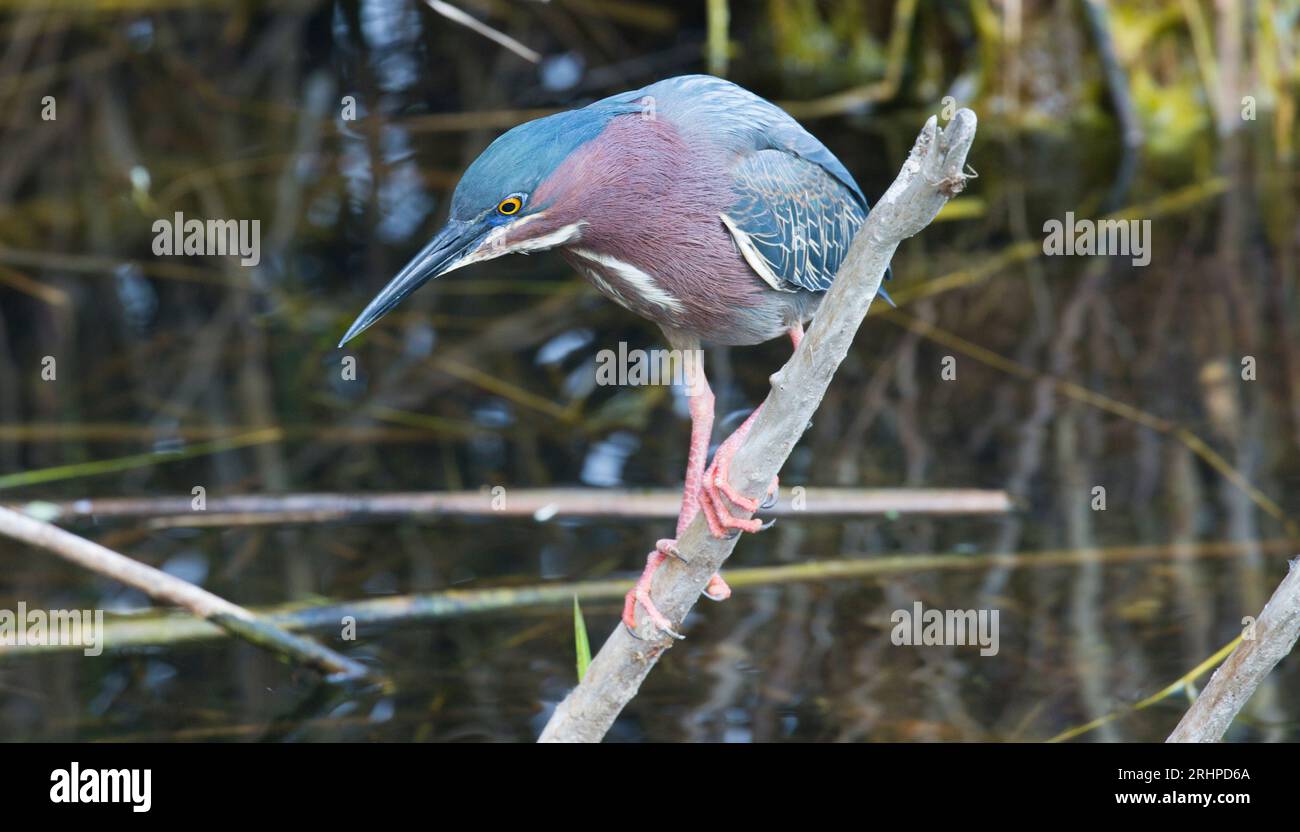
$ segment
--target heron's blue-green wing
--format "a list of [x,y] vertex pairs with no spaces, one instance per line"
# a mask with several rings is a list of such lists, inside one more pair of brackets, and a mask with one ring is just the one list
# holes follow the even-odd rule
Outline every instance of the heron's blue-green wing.
[[842,182],[816,163],[780,150],[764,150],[744,156],[732,170],[732,185],[736,198],[722,218],[742,255],[763,280],[776,289],[794,292],[799,288],[820,292],[829,288],[855,234],[865,220],[866,212],[856,197]]

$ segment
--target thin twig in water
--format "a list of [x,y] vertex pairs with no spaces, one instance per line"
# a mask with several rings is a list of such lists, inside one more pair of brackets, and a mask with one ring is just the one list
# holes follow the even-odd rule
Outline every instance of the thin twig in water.
[[284,437],[280,428],[271,427],[257,430],[251,433],[213,442],[194,445],[170,452],[153,452],[65,465],[4,475],[0,475],[0,490],[141,468],[149,468],[162,463],[184,460],[262,444],[282,441]]
[[6,286],[35,298],[51,306],[61,309],[67,309],[71,302],[68,293],[56,287],[43,284],[16,270],[0,265],[0,286]]
[[1300,557],[1290,562],[1288,572],[1252,626],[1248,626],[1234,651],[1216,671],[1205,689],[1189,709],[1167,741],[1171,742],[1217,742],[1221,740],[1232,721],[1249,700],[1262,681],[1279,661],[1290,653],[1300,635]]
[[[1107,713],[1084,724],[1073,727],[1051,738],[1046,742],[1053,743],[1061,742],[1075,738],[1137,711],[1143,710],[1180,692],[1191,692],[1191,686],[1201,677],[1212,670],[1237,650],[1245,641],[1242,635],[1239,635],[1176,680],[1150,696],[1132,705]],[[1272,627],[1270,638],[1274,641],[1273,650],[1277,648],[1279,642],[1277,634],[1284,628]],[[1196,741],[1178,738],[1178,731],[1168,739],[1169,742],[1186,741]],[[1287,580],[1293,580],[1298,571],[1293,563]],[[1275,548],[1278,543],[1285,544],[1289,541],[1283,540],[1269,543],[1268,548]],[[1237,705],[1238,709],[1250,697],[1248,693]],[[1294,616],[1296,599],[1292,598],[1292,613]],[[1186,722],[1192,711],[1184,716],[1183,722]],[[1293,581],[1291,591],[1295,593],[1296,589]],[[1294,631],[1291,640],[1292,646],[1295,642]],[[1204,693],[1197,701],[1198,702],[1205,698]],[[1289,546],[1285,551],[1294,551]],[[1207,703],[1217,701],[1211,698]],[[1286,654],[1284,650],[1278,657]],[[1222,727],[1226,730],[1227,722]],[[1290,624],[1296,626],[1294,620]],[[1283,591],[1280,586],[1278,592]],[[1274,598],[1279,597],[1276,592]]]
[[1237,637],[1174,681],[1160,690],[1135,704],[1117,709],[1085,723],[1063,731],[1047,740],[1048,743],[1060,743],[1077,737],[1113,722],[1125,716],[1148,708],[1180,692],[1190,691],[1193,684],[1225,658],[1241,642],[1241,636]]
[[1043,380],[1049,382],[1058,394],[1087,404],[1177,440],[1227,479],[1263,511],[1277,520],[1291,536],[1300,536],[1300,528],[1278,503],[1257,487],[1222,455],[1184,425],[1148,412],[1076,383],[1055,377],[1019,363],[932,324],[896,309],[888,309],[880,316],[905,327],[923,337],[958,351],[996,370],[1027,380]]
[[[882,557],[862,555],[766,567],[739,568],[728,571],[727,580],[734,589],[827,581],[861,581],[932,572],[977,572],[995,567],[1030,570],[1075,567],[1084,562],[1118,565],[1165,562],[1174,559],[1226,559],[1254,553],[1283,555],[1295,550],[1294,540],[1218,542],[1181,546],[1159,545],[1121,546],[1097,550],[1048,550],[1014,553],[953,554],[914,554]],[[632,583],[629,579],[542,583],[538,585],[449,590],[413,595],[306,604],[297,603],[252,609],[254,615],[288,631],[333,629],[344,616],[354,618],[358,627],[442,620],[525,608],[566,607],[576,599],[584,603],[620,601]],[[106,618],[103,641],[110,650],[221,639],[223,631],[205,621],[173,614],[149,611],[124,613]],[[1135,709],[1162,699],[1211,669],[1234,647],[1235,643]],[[1058,740],[1084,733],[1097,725],[1091,723],[1060,735]],[[27,651],[58,652],[72,646],[51,645]],[[1105,721],[1116,719],[1128,711],[1108,716]]]
[[260,619],[248,610],[189,583],[50,524],[0,506],[0,534],[42,549],[90,570],[141,590],[154,599],[182,607],[238,637],[304,665],[338,678],[359,678],[371,675],[367,668],[307,638],[295,635]]
[[426,0],[427,5],[436,12],[450,20],[463,26],[493,41],[534,64],[539,63],[541,59],[541,54],[525,46],[520,42],[485,24],[458,8],[441,0]]
[[[538,521],[576,517],[675,518],[680,508],[680,489],[642,490],[580,488],[512,489],[499,496],[491,491],[380,493],[319,493],[207,496],[202,511],[196,511],[191,495],[164,497],[86,498],[65,502],[11,503],[7,506],[46,521],[66,522],[80,518],[110,519],[153,518],[155,526],[210,526],[303,523],[397,517],[489,516],[500,517],[530,517]],[[1012,510],[1012,500],[1004,491],[969,489],[868,489],[803,487],[793,499],[789,489],[767,513],[774,516],[809,517],[909,514],[954,515],[1005,513]]]

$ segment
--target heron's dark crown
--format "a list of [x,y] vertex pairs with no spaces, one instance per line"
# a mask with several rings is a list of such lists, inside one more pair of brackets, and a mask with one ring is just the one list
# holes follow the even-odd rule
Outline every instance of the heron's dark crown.
[[558,113],[516,126],[496,139],[467,169],[453,196],[450,217],[457,220],[472,220],[510,194],[530,194],[577,149],[600,134],[612,118],[620,114],[636,110],[630,105],[592,107]]

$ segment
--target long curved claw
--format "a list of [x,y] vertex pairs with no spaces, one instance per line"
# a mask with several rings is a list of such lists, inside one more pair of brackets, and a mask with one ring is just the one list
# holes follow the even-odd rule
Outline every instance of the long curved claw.
[[674,629],[666,617],[662,615],[652,601],[650,594],[654,573],[668,557],[682,558],[676,547],[676,541],[671,539],[662,539],[656,542],[656,549],[648,555],[645,569],[633,588],[626,594],[622,622],[632,636],[641,639],[637,632],[636,609],[638,603],[657,629],[675,639],[680,640],[686,638]]
[[[685,636],[672,629],[671,626],[661,626],[656,623],[656,628],[667,635],[676,640],[684,640]],[[635,627],[624,621],[623,625],[628,634],[639,641],[646,641],[638,633]]]
[[690,563],[683,555],[678,548],[676,539],[661,539],[656,542],[656,551],[663,554],[674,558],[684,564]]
[[714,601],[720,602],[729,598],[731,594],[731,590],[729,586],[719,573],[715,573],[711,578],[703,593],[705,596]]

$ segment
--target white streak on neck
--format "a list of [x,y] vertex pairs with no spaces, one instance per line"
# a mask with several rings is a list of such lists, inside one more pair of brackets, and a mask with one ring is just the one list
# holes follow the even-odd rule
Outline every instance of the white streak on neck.
[[535,214],[526,216],[514,222],[499,227],[490,232],[474,250],[443,271],[444,274],[474,263],[495,259],[504,255],[518,253],[525,254],[550,249],[579,239],[584,222],[580,221],[562,227],[542,236],[523,240],[504,248],[503,241],[506,236],[527,224],[545,216],[545,211]]
[[[685,306],[681,301],[658,284],[653,277],[635,266],[611,256],[584,249],[570,249],[572,254],[600,265],[622,280],[640,298],[663,309],[679,313],[685,311]],[[597,277],[598,284],[605,284],[603,288],[608,288],[616,298],[622,297],[622,293],[614,290]]]
[[545,250],[557,247],[578,239],[582,226],[586,224],[580,221],[562,227],[542,236],[523,240],[508,249],[508,253],[528,253]]

